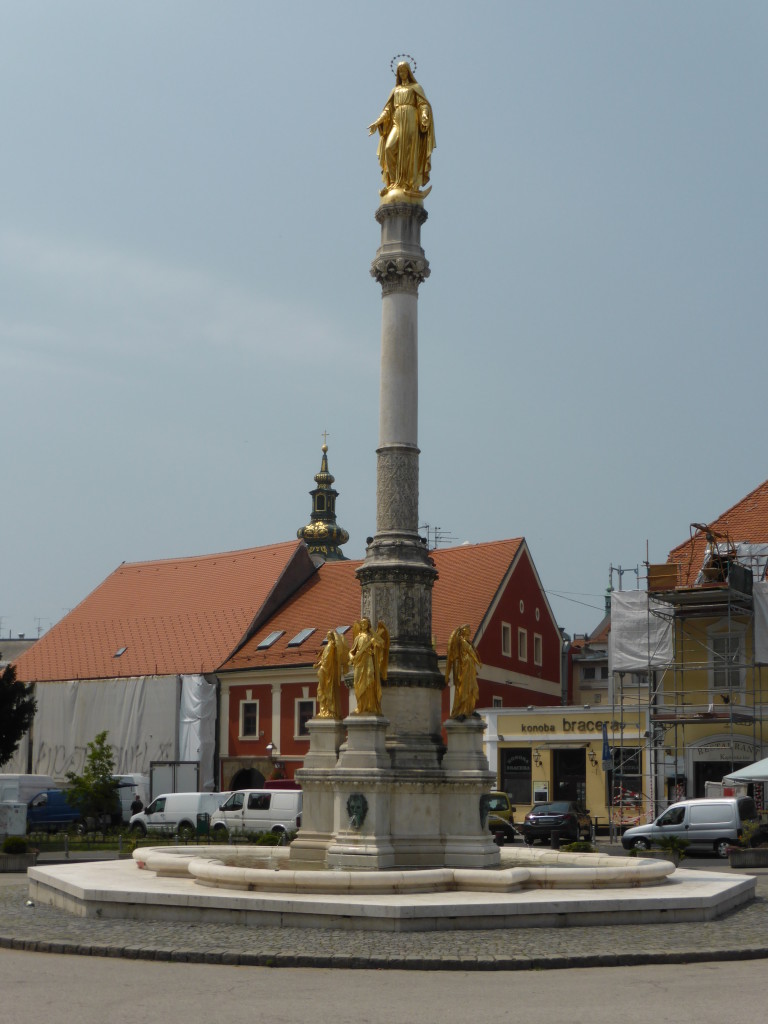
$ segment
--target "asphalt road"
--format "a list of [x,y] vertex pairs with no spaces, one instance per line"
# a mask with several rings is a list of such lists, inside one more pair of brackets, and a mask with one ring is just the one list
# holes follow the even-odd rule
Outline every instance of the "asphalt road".
[[567,1020],[571,1024],[616,1024],[616,1020],[716,1024],[735,1018],[758,1021],[765,1019],[765,961],[734,963],[509,973],[350,971],[257,968],[109,960],[0,950],[0,1018],[4,1024],[27,1024],[39,1020],[76,1020],[80,1024],[171,1024],[211,1020],[235,1024],[304,1024],[310,1021],[340,1024],[464,1024],[472,1018],[493,1021]]

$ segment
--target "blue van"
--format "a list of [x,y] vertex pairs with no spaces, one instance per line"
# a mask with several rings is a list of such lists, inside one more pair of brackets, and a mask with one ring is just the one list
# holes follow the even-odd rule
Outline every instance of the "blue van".
[[39,793],[30,800],[27,806],[27,831],[52,831],[69,828],[82,822],[82,816],[79,810],[68,803],[66,791],[58,789],[48,789]]

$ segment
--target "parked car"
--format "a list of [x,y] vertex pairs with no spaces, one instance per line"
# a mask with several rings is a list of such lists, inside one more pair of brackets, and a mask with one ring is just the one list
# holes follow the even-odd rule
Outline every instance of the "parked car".
[[687,841],[691,850],[713,851],[719,856],[725,858],[728,854],[728,847],[736,845],[740,839],[745,821],[756,821],[758,814],[754,800],[748,797],[712,799],[690,799],[672,804],[652,823],[631,828],[622,834],[622,846],[628,850],[635,849],[648,850],[661,838],[671,836]]
[[198,815],[212,815],[228,797],[228,793],[193,792],[189,793],[171,793],[158,795],[146,809],[130,817],[130,829],[145,836],[150,829],[166,833],[177,833],[182,839],[188,839],[195,835],[198,821]]
[[590,840],[592,836],[592,821],[589,812],[573,801],[560,801],[536,804],[526,816],[523,823],[520,827],[525,841],[528,845],[532,845],[537,839],[547,842],[551,842],[552,832],[558,832],[560,840],[567,842],[573,842],[581,839]]
[[513,814],[516,808],[512,806],[507,793],[500,791],[493,791],[483,796],[484,806],[488,816],[487,821],[488,827],[491,832],[502,837],[504,842],[512,842],[518,834],[514,827]]
[[301,817],[303,794],[301,790],[262,790],[243,790],[232,792],[211,818],[211,828],[215,834],[271,831],[278,833],[284,833],[298,829],[301,824]]

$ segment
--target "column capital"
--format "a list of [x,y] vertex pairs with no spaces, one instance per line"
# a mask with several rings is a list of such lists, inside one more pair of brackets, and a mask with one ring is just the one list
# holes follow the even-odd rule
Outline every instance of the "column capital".
[[383,294],[398,291],[417,293],[419,285],[431,274],[428,260],[424,257],[401,256],[395,257],[385,254],[381,254],[376,257],[372,263],[370,271],[372,277],[381,285]]
[[405,203],[389,203],[380,205],[375,214],[375,218],[379,223],[383,225],[385,220],[396,217],[405,217],[414,219],[420,227],[428,218],[428,214],[425,208],[421,204]]

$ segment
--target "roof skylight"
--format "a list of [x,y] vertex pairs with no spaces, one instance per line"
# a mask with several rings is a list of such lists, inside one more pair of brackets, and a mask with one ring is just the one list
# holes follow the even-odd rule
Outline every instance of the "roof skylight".
[[299,647],[311,634],[315,632],[315,627],[311,627],[303,629],[290,640],[287,645],[289,647]]
[[264,650],[269,648],[286,632],[283,630],[275,630],[266,636],[257,646],[257,650]]

